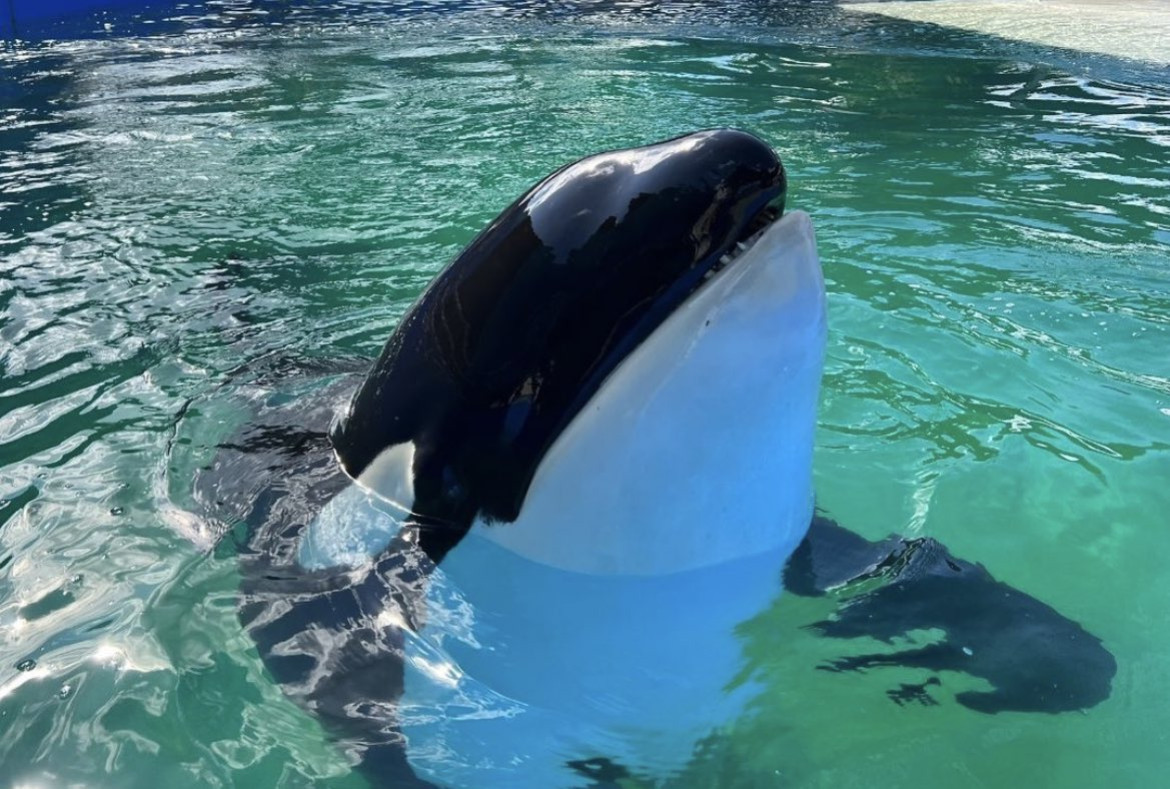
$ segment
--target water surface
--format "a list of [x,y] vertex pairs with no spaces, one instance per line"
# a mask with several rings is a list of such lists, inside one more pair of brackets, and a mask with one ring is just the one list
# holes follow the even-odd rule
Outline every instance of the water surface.
[[944,676],[937,707],[896,707],[883,691],[915,672],[835,675],[813,668],[840,650],[800,628],[830,611],[832,602],[785,597],[744,631],[745,651],[767,690],[736,730],[670,787],[1158,786],[1170,764],[1166,615],[1170,545],[1170,91],[1165,72],[1134,61],[1079,55],[851,14],[847,22],[826,5],[690,4],[529,4],[508,12],[479,3],[447,11],[422,2],[371,13],[346,8],[185,15],[154,36],[0,49],[0,786],[362,787],[316,723],[281,696],[235,618],[237,571],[230,543],[214,545],[189,507],[191,474],[238,415],[226,398],[243,370],[315,359],[372,356],[433,274],[524,188],[562,163],[603,148],[633,146],[706,126],[737,125],[768,138],[789,166],[789,204],[813,214],[829,286],[830,334],[815,471],[820,508],[864,536],[929,535],[1100,635],[1119,660],[1112,698],[1083,714],[981,716],[951,701],[966,680]]

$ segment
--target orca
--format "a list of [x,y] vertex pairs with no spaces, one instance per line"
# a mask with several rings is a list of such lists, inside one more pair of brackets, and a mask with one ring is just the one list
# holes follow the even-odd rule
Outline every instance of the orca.
[[[668,777],[684,769],[700,743],[736,721],[759,688],[745,676],[737,627],[773,604],[783,584],[796,594],[821,595],[879,575],[887,584],[842,602],[844,618],[809,625],[820,636],[889,638],[917,627],[941,627],[963,656],[866,655],[822,668],[841,672],[894,664],[973,673],[996,686],[992,699],[958,698],[977,711],[1081,709],[1105,698],[1115,666],[1099,639],[1028,595],[986,596],[989,613],[972,626],[963,613],[967,593],[1003,586],[938,549],[942,569],[910,574],[905,541],[872,543],[814,514],[811,455],[826,334],[825,289],[809,215],[784,209],[786,172],[771,146],[743,130],[711,129],[642,147],[591,155],[551,173],[500,214],[423,292],[359,382],[350,364],[307,376],[297,396],[258,401],[252,424],[198,478],[197,494],[222,520],[242,522],[240,620],[287,694],[315,713],[376,785],[390,787],[616,786],[622,776]],[[1003,637],[995,623],[1042,634],[994,657],[985,647]],[[1059,667],[1060,699],[1020,678],[1040,665]]]

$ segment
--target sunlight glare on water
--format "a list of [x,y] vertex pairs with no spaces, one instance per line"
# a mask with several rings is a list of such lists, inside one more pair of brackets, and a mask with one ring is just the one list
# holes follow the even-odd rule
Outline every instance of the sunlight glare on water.
[[237,568],[230,542],[214,543],[188,505],[192,470],[206,460],[182,430],[194,418],[223,432],[198,436],[204,448],[226,439],[242,415],[220,393],[243,370],[282,359],[371,358],[432,275],[520,192],[565,162],[602,149],[640,145],[702,127],[738,125],[769,139],[789,167],[789,205],[813,215],[829,292],[830,330],[815,470],[819,507],[863,536],[929,535],[1099,634],[1118,659],[1111,698],[1082,715],[975,714],[950,699],[976,681],[944,677],[937,707],[896,707],[884,694],[891,683],[921,680],[912,672],[839,675],[814,670],[836,650],[800,628],[831,610],[826,601],[785,597],[743,628],[744,651],[765,692],[731,734],[669,783],[670,787],[1159,786],[1170,764],[1166,622],[1170,441],[1170,92],[1164,69],[801,4],[784,12],[767,3],[533,4],[399,4],[398,12],[361,10],[358,5],[187,13],[148,36],[0,48],[0,786],[363,787],[318,723],[283,697],[236,618]]

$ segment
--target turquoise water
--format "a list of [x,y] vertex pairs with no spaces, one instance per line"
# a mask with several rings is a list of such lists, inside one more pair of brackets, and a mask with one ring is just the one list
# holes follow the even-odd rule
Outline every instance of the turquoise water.
[[831,602],[785,597],[744,631],[745,651],[767,690],[733,732],[670,787],[1160,786],[1170,762],[1167,655],[1170,532],[1170,80],[1138,63],[1092,58],[865,18],[844,21],[818,5],[780,15],[748,3],[725,15],[716,4],[691,3],[656,12],[593,4],[574,14],[536,3],[513,13],[442,13],[422,4],[404,16],[280,14],[274,29],[259,15],[187,20],[164,36],[0,49],[0,734],[0,786],[173,787],[363,786],[315,721],[282,697],[235,618],[237,567],[229,546],[212,546],[190,503],[192,459],[231,427],[231,385],[241,370],[273,360],[372,356],[432,275],[519,192],[559,164],[599,149],[635,145],[712,125],[740,125],[769,139],[789,166],[790,204],[813,214],[829,289],[830,335],[815,471],[820,508],[864,536],[929,535],[1100,635],[1119,661],[1111,698],[1081,715],[977,714],[950,700],[977,681],[944,675],[938,707],[896,707],[883,693],[895,681],[921,681],[913,671],[842,675],[812,670],[841,649],[800,628],[830,611]]

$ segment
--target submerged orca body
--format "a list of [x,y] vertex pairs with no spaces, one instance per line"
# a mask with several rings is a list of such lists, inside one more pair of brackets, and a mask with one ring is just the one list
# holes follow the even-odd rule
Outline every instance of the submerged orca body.
[[[1088,709],[1107,698],[1117,663],[1100,640],[1047,605],[994,578],[983,566],[956,558],[935,539],[890,537],[877,543],[869,541],[818,515],[784,571],[784,587],[802,596],[821,596],[831,590],[842,598],[834,617],[807,625],[820,636],[843,639],[868,638],[887,644],[921,630],[942,630],[943,639],[910,649],[849,655],[819,668],[842,672],[896,666],[962,673],[988,681],[992,690],[959,692],[955,700],[970,709],[986,713],[1015,711],[1053,713]],[[925,692],[926,684],[942,684],[935,676],[923,684],[888,690],[890,698],[900,704],[908,700],[935,703]]]
[[[735,719],[758,688],[745,678],[737,627],[771,605],[781,586],[813,595],[897,565],[909,542],[870,543],[812,514],[812,440],[825,337],[824,289],[810,221],[802,212],[783,213],[785,171],[769,146],[744,132],[714,129],[651,146],[590,156],[549,175],[505,211],[423,292],[345,407],[353,375],[325,380],[296,407],[264,406],[247,434],[224,450],[201,484],[208,499],[236,508],[251,528],[242,548],[242,621],[285,691],[319,715],[381,786],[569,788],[629,773],[666,776],[685,767],[697,743]],[[1085,708],[1107,696],[1114,663],[1099,641],[1043,604],[994,581],[982,568],[947,558],[912,576],[907,569],[842,605],[841,618],[812,625],[822,636],[888,638],[914,628],[942,627],[967,661],[946,650],[859,656],[829,668],[860,669],[893,663],[973,673],[997,686],[995,695],[958,700],[982,711]],[[1040,664],[1062,679],[1058,701],[1027,679]],[[971,599],[1000,614],[964,617]],[[984,651],[1008,637],[1015,655]]]

